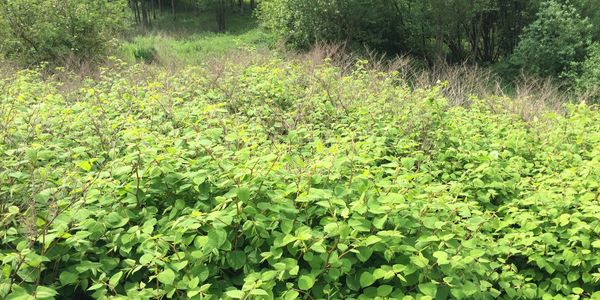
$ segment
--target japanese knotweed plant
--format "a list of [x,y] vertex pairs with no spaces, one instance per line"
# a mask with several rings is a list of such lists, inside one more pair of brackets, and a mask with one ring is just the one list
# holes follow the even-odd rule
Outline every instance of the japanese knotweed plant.
[[411,91],[393,74],[373,73],[360,68],[346,76],[333,67],[310,68],[298,62],[274,61],[212,73],[206,67],[169,72],[133,66],[105,70],[98,79],[84,81],[75,92],[66,92],[56,80],[44,79],[37,71],[23,71],[0,80],[0,298],[13,299],[110,299],[449,299],[565,299],[600,298],[600,189],[600,114],[593,106],[565,104],[565,114],[546,114],[527,122],[492,103],[511,99],[473,99],[470,107],[452,107],[440,94],[441,87]]

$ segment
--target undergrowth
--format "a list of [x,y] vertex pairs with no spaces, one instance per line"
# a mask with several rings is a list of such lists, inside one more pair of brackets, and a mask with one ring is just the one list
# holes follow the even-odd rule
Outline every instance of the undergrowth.
[[573,299],[598,297],[600,230],[600,112],[586,104],[564,104],[559,111],[543,106],[530,118],[512,109],[516,100],[505,97],[475,98],[456,106],[443,95],[444,82],[429,89],[413,88],[397,73],[369,71],[360,63],[347,73],[333,66],[271,60],[267,62],[190,67],[172,72],[144,65],[115,64],[94,79],[84,80],[77,89],[63,89],[60,82],[32,70],[7,74],[0,82],[0,255],[3,264],[0,276],[0,297],[11,299],[92,298],[301,299]]
[[211,57],[225,55],[232,52],[241,51],[253,52],[268,49],[275,44],[275,37],[265,29],[259,26],[255,18],[249,13],[242,15],[235,13],[228,13],[226,32],[217,34],[213,15],[209,13],[201,13],[197,15],[193,13],[185,14],[179,13],[175,20],[169,15],[164,13],[153,23],[153,27],[133,34],[129,39],[121,44],[116,54],[129,62],[140,62],[179,67],[202,64]]

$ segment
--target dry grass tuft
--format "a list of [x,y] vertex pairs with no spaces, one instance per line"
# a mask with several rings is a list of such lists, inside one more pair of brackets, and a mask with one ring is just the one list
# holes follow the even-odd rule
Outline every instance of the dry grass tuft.
[[[563,103],[567,102],[575,96],[550,79],[543,80],[524,75],[508,85],[497,75],[491,69],[467,63],[454,65],[441,61],[430,67],[408,56],[398,56],[392,59],[368,50],[361,55],[349,50],[346,44],[336,44],[318,43],[309,51],[298,57],[314,66],[325,64],[331,64],[339,68],[342,74],[351,73],[356,67],[358,61],[367,60],[363,67],[372,71],[389,73],[394,72],[398,78],[413,90],[424,89],[429,89],[436,86],[442,86],[441,92],[448,100],[451,105],[468,106],[472,103],[472,98],[487,99],[504,99],[503,108],[509,112],[519,116],[524,120],[531,120],[538,116],[549,112],[562,113]],[[577,99],[589,102],[594,95],[593,91],[582,95],[577,95]]]

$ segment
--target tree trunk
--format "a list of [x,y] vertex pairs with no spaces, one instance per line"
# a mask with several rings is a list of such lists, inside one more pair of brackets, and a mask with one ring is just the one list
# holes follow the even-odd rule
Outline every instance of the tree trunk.
[[141,23],[140,10],[139,12],[138,0],[133,0],[132,2],[131,0],[132,6],[132,8],[134,12],[134,17],[136,24],[140,24]]
[[250,6],[251,10],[254,10],[256,7],[256,0],[251,0],[251,4]]
[[145,28],[149,26],[150,24],[148,13],[148,6],[146,0],[142,0],[141,3],[142,22],[143,27]]
[[172,15],[173,19],[176,19],[175,10],[175,5],[174,0],[171,0],[171,5]]
[[220,32],[224,32],[225,30],[225,15],[226,5],[225,0],[217,0],[216,11],[217,31]]
[[241,15],[244,15],[244,0],[239,0],[239,4],[240,12]]
[[153,19],[155,20],[157,19],[157,15],[156,10],[155,0],[151,0],[151,7],[153,15]]

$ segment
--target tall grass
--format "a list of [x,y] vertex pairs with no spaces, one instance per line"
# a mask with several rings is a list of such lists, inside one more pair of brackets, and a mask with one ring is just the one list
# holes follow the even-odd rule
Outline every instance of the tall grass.
[[440,86],[442,93],[452,105],[469,106],[474,98],[485,99],[494,99],[501,98],[505,100],[497,103],[504,103],[502,110],[507,109],[525,120],[530,120],[547,112],[562,113],[563,102],[590,102],[592,93],[577,93],[570,89],[566,89],[557,82],[550,79],[543,79],[523,74],[511,81],[506,81],[489,67],[484,67],[467,63],[457,64],[449,64],[442,61],[429,66],[421,61],[407,56],[388,57],[369,50],[359,52],[351,51],[343,44],[334,44],[318,43],[309,51],[299,55],[302,60],[308,61],[317,66],[327,62],[337,66],[342,74],[350,74],[355,68],[357,63],[363,64],[365,68],[373,72],[383,72],[400,78],[400,82],[415,91]]
[[224,55],[230,52],[245,51],[249,52],[267,49],[274,44],[274,36],[259,26],[255,18],[251,14],[240,15],[236,13],[229,13],[226,18],[227,22],[226,33],[217,33],[213,14],[206,12],[197,15],[196,13],[178,14],[176,20],[167,14],[156,20],[151,28],[138,31],[127,39],[120,47],[118,55],[122,57],[129,62],[139,62],[152,63],[170,66],[180,66],[203,63],[211,57]]

